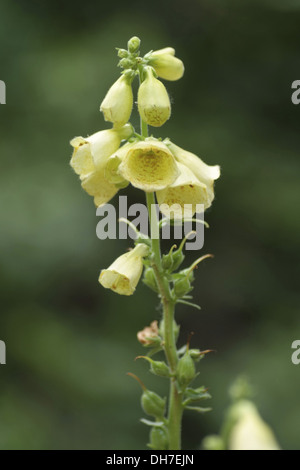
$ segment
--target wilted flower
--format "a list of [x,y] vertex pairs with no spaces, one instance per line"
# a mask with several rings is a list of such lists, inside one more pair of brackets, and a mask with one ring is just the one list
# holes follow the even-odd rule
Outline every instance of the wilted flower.
[[182,164],[189,168],[197,179],[202,183],[206,185],[206,191],[207,195],[206,202],[198,202],[200,203],[204,203],[205,209],[211,206],[214,196],[214,180],[218,179],[220,175],[220,169],[219,165],[210,166],[205,163],[198,157],[196,155],[181,148],[169,141],[166,141],[166,144],[171,151],[177,161]]
[[134,292],[143,271],[143,257],[148,256],[149,248],[144,244],[138,244],[134,249],[122,255],[116,259],[108,269],[102,270],[99,279],[100,284],[104,287],[111,289],[115,292],[122,295],[132,295]]
[[122,127],[123,128],[100,131],[86,138],[76,137],[70,142],[74,149],[70,163],[75,172],[79,175],[82,181],[82,187],[86,190],[89,195],[94,196],[95,204],[98,206],[107,202],[115,195],[119,188],[105,178],[105,167],[108,159],[119,147],[122,139],[130,136],[132,132],[132,128],[129,124]]
[[183,76],[184,72],[184,65],[182,61],[175,56],[175,51],[172,47],[168,47],[152,52],[150,57],[149,64],[153,66],[158,76],[162,78],[167,80],[174,81],[179,79]]
[[137,338],[140,343],[146,346],[157,342],[158,337],[159,337],[158,323],[155,319],[150,325],[150,326],[146,327],[142,330],[137,333]]
[[144,70],[146,77],[144,81],[141,84],[138,91],[138,109],[143,121],[152,126],[157,127],[161,126],[170,118],[171,112],[171,106],[168,94],[166,89],[162,82],[155,78],[153,67],[147,66]]
[[113,123],[115,127],[119,127],[125,125],[128,121],[130,117],[133,105],[133,96],[131,84],[131,78],[129,74],[122,74],[116,82],[110,88],[100,106],[100,111],[103,112],[104,118],[105,120]]
[[200,182],[191,170],[186,166],[180,163],[177,163],[180,173],[175,182],[166,188],[157,192],[156,194],[158,203],[161,211],[166,217],[178,219],[185,217],[191,217],[195,214],[197,204],[203,204],[204,208],[209,207],[210,203],[207,191],[207,187],[205,183]]
[[165,144],[153,138],[149,138],[144,141],[138,142],[131,147],[120,165],[119,170],[120,174],[134,186],[147,192],[160,190],[173,183],[177,177],[179,173],[175,159],[170,151]]
[[281,450],[271,429],[261,418],[255,406],[251,401],[245,400],[241,400],[232,407],[230,414],[231,419],[235,421],[235,422],[229,436],[229,442],[228,446],[229,450]]

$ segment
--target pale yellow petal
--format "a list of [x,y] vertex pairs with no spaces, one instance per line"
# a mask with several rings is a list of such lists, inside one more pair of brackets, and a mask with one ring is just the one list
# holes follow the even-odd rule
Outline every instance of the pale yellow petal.
[[81,184],[83,188],[89,195],[94,196],[94,199],[96,206],[100,206],[110,201],[118,191],[118,189],[116,186],[105,179],[103,171],[95,171],[86,176],[83,180]]
[[178,163],[180,174],[173,184],[166,188],[156,193],[159,206],[161,211],[166,217],[171,218],[179,219],[183,217],[192,217],[196,211],[197,207],[197,204],[203,204],[204,208],[205,209],[210,206],[211,202],[209,198],[206,185],[198,180],[193,173],[193,172],[183,165]]

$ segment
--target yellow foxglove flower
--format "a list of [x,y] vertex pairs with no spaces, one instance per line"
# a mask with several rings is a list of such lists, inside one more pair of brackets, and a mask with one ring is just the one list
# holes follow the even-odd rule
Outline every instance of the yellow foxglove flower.
[[210,204],[209,197],[208,197],[206,184],[200,182],[190,169],[178,162],[178,166],[180,173],[175,182],[166,188],[156,192],[157,200],[161,211],[166,217],[178,219],[185,217],[192,217],[196,210],[196,204],[203,204],[206,209]]
[[132,128],[129,124],[119,129],[111,129],[98,132],[87,138],[77,137],[72,140],[71,144],[74,148],[73,154],[70,163],[76,173],[80,175],[81,183],[84,190],[90,195],[94,197],[94,203],[98,206],[105,204],[115,195],[122,184],[125,185],[124,179],[119,178],[117,185],[105,178],[105,168],[109,158],[119,147],[122,139],[130,136],[132,132]]
[[152,138],[144,140],[133,145],[128,151],[124,159],[120,165],[119,170],[120,174],[134,186],[147,192],[160,190],[173,183],[178,176],[179,172],[175,159],[166,145]]
[[141,84],[138,91],[138,109],[142,119],[148,124],[155,127],[161,126],[170,118],[171,112],[171,106],[168,94],[166,89],[162,82],[155,78],[153,68],[147,65],[144,70],[146,77],[144,81]]
[[179,79],[183,76],[184,72],[184,65],[182,61],[175,56],[175,50],[170,47],[162,49],[152,52],[150,57],[149,64],[153,66],[158,76],[162,78],[167,80],[174,81]]
[[205,163],[198,157],[194,154],[183,149],[177,146],[171,142],[166,142],[167,146],[171,151],[177,161],[182,164],[189,168],[200,182],[206,185],[207,195],[207,201],[205,204],[205,209],[211,205],[214,198],[214,181],[220,177],[220,169],[219,165],[210,166]]
[[81,176],[85,176],[99,167],[103,166],[103,162],[119,148],[122,139],[128,138],[132,133],[132,128],[129,124],[117,129],[111,129],[100,131],[86,138],[80,137],[76,137],[71,140],[70,144],[74,148],[70,164],[76,173]]
[[253,403],[247,400],[243,400],[234,405],[231,411],[232,417],[236,422],[229,436],[229,450],[280,450],[279,444],[277,442],[272,430],[262,419]]
[[122,74],[118,80],[114,83],[107,93],[104,99],[101,104],[100,111],[103,112],[104,118],[105,120],[113,123],[115,127],[120,127],[126,124],[130,117],[133,105],[133,96],[130,77],[126,74]]
[[147,256],[149,249],[145,244],[138,244],[134,249],[122,255],[116,259],[108,269],[102,270],[99,279],[100,284],[104,287],[111,289],[117,293],[123,295],[131,295],[133,294],[142,274],[143,268],[143,257]]

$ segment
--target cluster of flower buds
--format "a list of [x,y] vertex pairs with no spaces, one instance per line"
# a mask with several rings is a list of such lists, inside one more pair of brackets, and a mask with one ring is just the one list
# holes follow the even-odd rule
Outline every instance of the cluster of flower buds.
[[[191,382],[196,378],[197,374],[195,364],[206,355],[209,351],[201,351],[198,349],[189,349],[189,343],[177,351],[178,357],[178,362],[176,371],[172,373],[168,365],[163,361],[153,360],[149,355],[145,356],[138,356],[137,359],[142,358],[146,360],[150,365],[150,372],[160,377],[170,378],[176,381],[178,390],[182,397],[182,404],[183,408],[201,413],[209,412],[211,408],[195,406],[195,403],[212,398],[204,386],[194,388],[190,387]],[[161,450],[168,449],[168,420],[165,415],[165,399],[154,392],[147,389],[140,379],[130,372],[129,374],[139,382],[143,390],[141,398],[141,403],[143,411],[156,420],[151,422],[147,419],[140,420],[145,424],[151,427],[149,447],[154,449]],[[158,330],[157,322],[153,322],[150,327],[146,327],[143,331],[138,333],[138,340],[143,339],[142,344],[150,349],[150,355],[157,353],[160,349],[156,348],[157,344],[151,340],[155,337],[150,335],[156,334],[156,338],[160,338],[159,334],[162,334],[163,326],[162,322]],[[178,335],[178,330],[177,325],[174,325],[175,334]],[[148,340],[146,345],[144,334],[147,334]]]

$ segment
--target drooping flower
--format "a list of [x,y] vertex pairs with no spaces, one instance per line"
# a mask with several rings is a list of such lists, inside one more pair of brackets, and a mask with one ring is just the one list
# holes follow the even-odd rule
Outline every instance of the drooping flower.
[[167,80],[174,81],[179,79],[183,76],[184,72],[184,65],[182,61],[175,56],[175,49],[168,47],[152,52],[150,56],[149,64],[153,66],[158,76],[162,78]]
[[178,162],[186,166],[194,175],[200,182],[206,185],[206,192],[207,196],[206,201],[202,202],[200,199],[199,204],[203,203],[206,209],[211,206],[214,198],[214,181],[220,177],[220,169],[219,165],[208,165],[201,160],[198,156],[179,147],[173,143],[169,141],[165,141],[166,144],[171,151],[177,161]]
[[120,127],[126,124],[130,117],[133,105],[133,96],[131,84],[131,78],[129,74],[122,74],[119,78],[111,87],[108,91],[105,97],[100,106],[100,111],[103,112],[104,118],[105,120],[113,123],[115,127]]
[[133,294],[142,274],[143,268],[143,258],[149,254],[149,248],[144,244],[138,244],[134,249],[122,255],[116,259],[108,269],[102,270],[99,279],[100,284],[104,287],[108,288],[121,295],[131,295]]
[[165,144],[153,138],[149,138],[144,141],[135,143],[129,150],[119,167],[119,171],[123,178],[127,180],[134,186],[147,192],[160,190],[173,183],[178,176],[179,172],[175,159],[171,152]]
[[144,121],[148,124],[155,127],[160,127],[170,118],[171,112],[171,106],[168,94],[166,89],[162,82],[155,77],[153,68],[149,66],[144,67],[145,79],[141,84],[138,91],[138,109],[142,119]]
[[88,194],[94,197],[95,204],[98,206],[107,203],[117,192],[119,187],[107,180],[105,176],[105,169],[108,158],[119,148],[122,139],[129,137],[132,132],[132,128],[129,124],[119,128],[100,131],[86,138],[80,137],[76,137],[70,142],[74,149],[70,163],[75,172],[80,176],[82,186]]
[[175,182],[166,188],[161,190],[156,193],[158,203],[160,207],[160,211],[167,217],[177,219],[192,217],[196,211],[196,204],[203,204],[205,209],[210,203],[206,184],[200,182],[191,170],[186,166],[180,163],[177,163],[180,173]]

